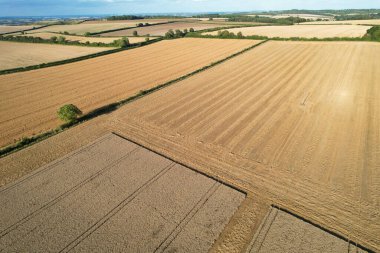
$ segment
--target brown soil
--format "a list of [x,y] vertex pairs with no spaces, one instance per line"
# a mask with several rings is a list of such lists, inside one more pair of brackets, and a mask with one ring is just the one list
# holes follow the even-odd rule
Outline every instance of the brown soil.
[[[124,99],[144,89],[150,88],[174,79],[242,50],[257,43],[257,41],[185,39],[163,41],[148,46],[74,63],[32,71],[0,76],[0,145],[3,146],[10,143],[15,139],[45,131],[58,126],[61,122],[57,117],[56,112],[60,106],[69,103],[75,104],[85,113],[104,105]],[[73,48],[68,46],[61,46],[66,49]],[[25,43],[16,44],[25,47]],[[89,48],[81,47],[85,50]]]

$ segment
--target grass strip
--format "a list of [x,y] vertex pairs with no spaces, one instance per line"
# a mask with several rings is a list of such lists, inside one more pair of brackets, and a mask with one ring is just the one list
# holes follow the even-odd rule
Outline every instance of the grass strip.
[[120,101],[109,104],[95,109],[84,115],[74,122],[64,124],[52,130],[30,137],[25,137],[16,143],[5,147],[0,149],[0,158],[25,148],[62,132],[70,128],[78,125],[95,118],[99,116],[108,114],[116,110],[122,106],[155,92],[176,83],[202,72],[231,59],[242,54],[259,46],[267,42],[269,40],[266,40],[259,43],[244,49],[225,58],[217,61],[210,64],[185,75],[162,84],[160,84],[149,89],[143,90],[136,94]]

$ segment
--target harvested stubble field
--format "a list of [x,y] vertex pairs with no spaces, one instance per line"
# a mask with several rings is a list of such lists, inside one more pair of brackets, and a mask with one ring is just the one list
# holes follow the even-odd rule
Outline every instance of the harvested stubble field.
[[354,25],[380,25],[380,19],[374,19],[370,20],[353,20],[335,21],[317,21],[313,22],[301,23],[303,25],[315,24],[316,25],[320,24],[327,25],[341,25],[345,24]]
[[0,34],[7,33],[15,32],[20,31],[31,29],[35,27],[39,27],[37,26],[14,26],[4,25],[0,25]]
[[107,50],[110,50],[110,48],[104,47],[93,47],[75,46],[55,45],[47,44],[25,43],[12,42],[0,41],[0,70],[15,68],[19,67],[23,67],[45,63],[68,59],[91,54]]
[[[83,36],[63,35],[57,34],[55,33],[44,32],[40,33],[27,33],[23,35],[19,34],[18,36],[26,36],[39,37],[43,39],[49,39],[54,36],[57,37],[61,36],[65,37],[66,40],[71,41],[77,41],[82,43],[86,43],[87,41],[91,43],[96,42],[94,43],[99,42],[109,44],[115,41],[116,40],[122,38],[120,37],[87,37]],[[136,43],[143,42],[145,41],[145,37],[128,37],[130,43]]]
[[[288,38],[294,37],[313,38],[321,38],[344,37],[361,37],[365,35],[370,26],[348,25],[293,25],[291,26],[265,26],[249,27],[226,29],[230,32],[236,33],[241,32],[245,36],[251,36],[255,35],[262,36],[266,36],[271,38],[275,37]],[[218,31],[214,32],[204,33],[210,35],[217,35]]]
[[113,134],[107,134],[93,143],[78,150],[41,168],[37,173],[28,176],[7,187],[0,187],[0,250],[6,252],[161,252],[207,252],[239,205],[246,198],[244,194],[203,175],[178,164]]
[[116,22],[106,23],[102,22],[100,23],[82,23],[78,24],[62,25],[54,25],[46,27],[39,29],[36,30],[36,32],[65,32],[65,31],[71,34],[83,35],[87,32],[94,33],[110,30],[117,29],[132,27],[135,27],[137,23],[135,22],[130,22],[114,23]]
[[134,20],[92,20],[86,21],[80,24],[104,24],[121,23],[126,24],[129,26],[135,26],[140,23],[144,23],[143,24],[147,23],[151,24],[164,23],[166,22],[180,20],[178,19],[138,19]]
[[56,112],[59,107],[68,103],[72,103],[76,105],[85,113],[104,105],[122,100],[143,90],[169,81],[182,76],[233,54],[258,43],[258,41],[240,40],[185,39],[163,41],[147,46],[122,52],[64,65],[37,70],[0,76],[0,127],[1,131],[0,142],[1,146],[12,143],[15,139],[45,131],[58,126],[61,122],[57,118]]
[[367,42],[268,42],[231,60],[123,107],[114,113],[112,123],[115,130],[152,149],[246,189],[255,196],[268,198],[272,202],[345,237],[376,250],[380,250],[380,155],[380,86],[376,83],[380,78],[380,44]]
[[162,36],[171,29],[174,30],[178,29],[182,31],[185,29],[190,30],[188,29],[193,28],[195,30],[201,30],[214,28],[219,27],[227,27],[230,25],[221,23],[222,24],[210,24],[198,22],[176,22],[172,23],[164,24],[159,25],[143,27],[132,29],[123,30],[101,34],[101,36],[132,36],[134,31],[137,31],[139,35],[143,36],[149,34],[149,35],[158,36]]
[[[277,19],[287,18],[292,17],[297,17],[311,20],[322,19],[326,19],[330,20],[334,18],[333,16],[329,16],[313,14],[279,14],[277,15],[259,15],[257,16],[263,17],[267,17]],[[251,16],[255,17],[257,15],[249,15],[247,16]]]

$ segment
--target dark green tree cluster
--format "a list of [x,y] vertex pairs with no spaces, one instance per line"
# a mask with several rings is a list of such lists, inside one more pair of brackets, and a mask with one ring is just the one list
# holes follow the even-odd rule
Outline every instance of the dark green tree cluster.
[[380,41],[380,26],[375,26],[373,27],[368,30],[366,35],[365,38],[369,38],[370,40],[379,41]]
[[76,106],[72,104],[68,104],[63,106],[57,111],[57,113],[59,118],[64,121],[68,123],[70,123],[76,121],[79,116],[82,115],[82,111]]
[[[171,29],[164,35],[165,39],[170,39],[181,38],[185,36],[188,32],[188,30],[186,29],[183,31],[182,31],[178,29],[174,31]],[[190,30],[192,29],[191,27]]]
[[107,18],[107,20],[130,20],[143,19],[146,17],[134,15],[121,15],[119,16],[112,16]]

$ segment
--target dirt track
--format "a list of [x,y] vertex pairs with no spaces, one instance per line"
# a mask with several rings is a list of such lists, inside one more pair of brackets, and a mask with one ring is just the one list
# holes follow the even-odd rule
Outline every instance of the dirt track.
[[29,136],[58,126],[61,122],[57,117],[56,112],[60,106],[69,103],[75,104],[85,113],[101,106],[124,99],[144,89],[150,88],[174,79],[242,50],[257,43],[257,41],[186,39],[163,41],[144,47],[78,62],[39,70],[0,76],[0,146],[6,145],[23,136]]
[[20,67],[24,67],[33,65],[68,59],[103,51],[110,50],[110,48],[104,47],[92,47],[74,46],[52,45],[47,44],[25,43],[10,42],[0,41],[0,70],[15,68]]
[[203,175],[189,169],[113,134],[108,134],[94,142],[48,165],[7,187],[0,188],[0,251],[11,252],[168,252],[207,252],[239,205],[246,198],[244,194]]
[[[288,38],[292,37],[313,38],[321,38],[344,37],[361,37],[365,35],[367,30],[371,28],[370,26],[341,25],[294,25],[290,26],[268,26],[248,27],[228,29],[227,30],[234,33],[242,32],[243,36],[253,36],[251,35],[266,36],[271,38],[275,37]],[[206,34],[216,35],[219,32],[211,32]]]

